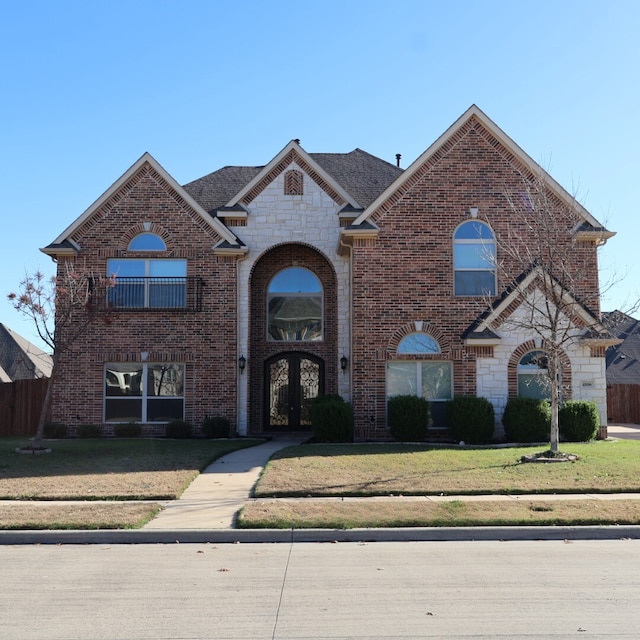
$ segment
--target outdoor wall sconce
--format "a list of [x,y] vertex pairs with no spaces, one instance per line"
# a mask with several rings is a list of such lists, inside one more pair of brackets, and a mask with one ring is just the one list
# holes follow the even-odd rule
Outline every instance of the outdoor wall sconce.
[[246,366],[246,362],[247,362],[246,358],[242,355],[241,355],[238,360],[238,365],[241,376]]
[[340,367],[342,371],[345,371],[347,369],[348,365],[348,361],[347,357],[343,355],[340,359]]

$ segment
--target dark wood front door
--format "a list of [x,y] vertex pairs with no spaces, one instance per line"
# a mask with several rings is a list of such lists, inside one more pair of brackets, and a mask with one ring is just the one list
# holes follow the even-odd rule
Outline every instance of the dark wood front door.
[[323,362],[318,358],[309,354],[297,353],[285,353],[274,357],[267,361],[265,375],[266,386],[265,391],[265,406],[267,410],[265,431],[305,431],[311,429],[310,412],[311,401],[323,392]]

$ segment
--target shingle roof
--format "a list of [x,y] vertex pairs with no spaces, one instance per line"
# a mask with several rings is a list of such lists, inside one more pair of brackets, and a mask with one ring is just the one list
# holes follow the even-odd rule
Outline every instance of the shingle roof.
[[45,377],[49,377],[52,369],[52,357],[0,322],[0,368],[10,380],[15,380]]
[[[401,169],[360,149],[356,149],[348,153],[313,153],[309,154],[333,179],[363,207],[367,206],[402,173]],[[262,170],[263,166],[227,166],[184,185],[184,189],[206,210],[211,212],[225,205]]]
[[606,353],[607,384],[640,384],[640,321],[620,311],[604,312],[602,316],[604,326],[615,336],[623,340],[621,344],[609,348]]

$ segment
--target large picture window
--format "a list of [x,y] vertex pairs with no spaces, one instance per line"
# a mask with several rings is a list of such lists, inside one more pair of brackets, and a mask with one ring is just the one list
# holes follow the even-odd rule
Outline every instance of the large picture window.
[[109,292],[108,303],[117,308],[185,308],[187,298],[186,259],[110,259],[107,265],[108,276],[115,276],[115,285]]
[[184,366],[180,364],[148,363],[110,363],[105,366],[105,391],[104,416],[105,422],[166,422],[184,417]]
[[317,276],[307,269],[299,267],[291,267],[283,270],[274,276],[268,287],[267,296],[267,338],[271,341],[317,341],[322,340],[323,332],[323,292],[321,283]]
[[496,246],[494,234],[488,225],[476,220],[462,223],[454,233],[453,253],[454,265],[454,290],[456,296],[476,296],[487,295],[494,296],[496,292]]

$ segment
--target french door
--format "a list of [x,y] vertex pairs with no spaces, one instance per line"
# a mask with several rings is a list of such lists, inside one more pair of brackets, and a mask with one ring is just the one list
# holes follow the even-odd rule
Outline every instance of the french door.
[[292,352],[275,356],[266,362],[265,371],[265,385],[266,431],[303,431],[311,429],[310,408],[312,400],[323,392],[324,372],[322,360],[310,354]]

